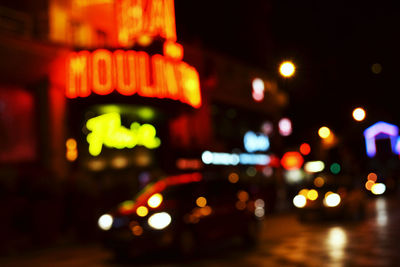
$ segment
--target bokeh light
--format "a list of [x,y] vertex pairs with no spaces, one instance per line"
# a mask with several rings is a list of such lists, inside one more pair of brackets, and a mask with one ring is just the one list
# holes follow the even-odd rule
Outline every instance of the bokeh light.
[[371,67],[371,71],[375,74],[377,74],[381,73],[382,69],[382,65],[378,63],[374,63]]
[[325,183],[325,182],[324,178],[320,177],[316,177],[313,182],[316,187],[322,187]]
[[228,178],[229,182],[233,183],[237,183],[239,180],[239,175],[236,173],[233,172],[229,174]]
[[157,208],[162,203],[163,199],[162,195],[159,193],[155,193],[157,194],[152,195],[148,200],[147,202],[149,206],[149,207],[153,208]]
[[365,185],[365,187],[367,190],[371,190],[373,185],[375,184],[375,182],[371,180],[368,180]]
[[300,149],[299,149],[301,154],[306,155],[310,154],[311,150],[311,148],[309,144],[308,143],[304,143],[300,145]]
[[371,188],[371,192],[376,195],[379,195],[383,194],[386,190],[386,185],[382,183],[375,183]]
[[330,170],[333,174],[337,174],[341,171],[341,167],[340,164],[336,163],[333,163],[332,165],[331,163]]
[[197,206],[201,207],[205,207],[207,205],[207,201],[206,198],[202,197],[198,197],[196,200],[196,202]]
[[354,109],[353,113],[352,114],[352,115],[354,119],[354,120],[359,121],[363,121],[365,119],[366,115],[366,113],[364,109],[359,107],[359,108]]
[[310,189],[312,190],[309,190],[307,194],[307,198],[313,201],[317,199],[318,197],[318,192],[314,189]]
[[289,77],[293,76],[293,75],[295,71],[295,67],[293,63],[289,61],[285,61],[283,62],[282,62],[279,68],[279,71],[281,75],[285,77]]
[[322,138],[324,139],[329,137],[331,134],[331,132],[329,128],[325,126],[321,127],[318,131],[318,135]]
[[305,196],[301,195],[296,195],[293,199],[293,204],[298,208],[302,208],[306,205],[307,201]]
[[377,175],[374,173],[372,172],[368,174],[367,179],[371,181],[376,182],[377,180]]
[[145,217],[148,213],[148,209],[144,206],[139,206],[141,207],[138,207],[136,211],[137,215],[141,217]]

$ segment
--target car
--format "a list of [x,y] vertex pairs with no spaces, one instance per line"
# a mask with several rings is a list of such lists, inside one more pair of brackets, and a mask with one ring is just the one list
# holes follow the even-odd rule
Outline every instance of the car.
[[136,256],[154,250],[168,250],[177,251],[183,255],[193,255],[199,249],[219,241],[239,236],[248,244],[256,244],[259,234],[260,224],[264,216],[264,200],[252,198],[247,186],[239,183],[233,183],[214,174],[196,172],[182,174],[166,177],[148,185],[131,200],[127,200],[111,211],[99,217],[98,224],[103,233],[103,241],[106,247],[114,251],[117,257],[127,257]]
[[364,218],[365,214],[365,202],[366,198],[365,189],[356,187],[353,183],[351,177],[343,175],[332,175],[327,173],[323,173],[315,176],[311,183],[299,190],[298,194],[293,197],[293,203],[297,210],[300,221],[316,220],[321,219],[340,219],[344,220],[348,219],[353,220],[358,220]]

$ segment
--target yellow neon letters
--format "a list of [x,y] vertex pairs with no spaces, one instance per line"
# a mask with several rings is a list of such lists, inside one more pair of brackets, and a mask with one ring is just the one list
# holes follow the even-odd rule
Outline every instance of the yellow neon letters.
[[135,122],[131,124],[129,129],[121,125],[121,119],[119,113],[109,113],[92,118],[87,121],[86,126],[92,132],[88,134],[87,139],[89,146],[89,153],[93,156],[100,155],[103,145],[112,148],[122,149],[127,148],[132,148],[137,145],[141,145],[151,149],[159,147],[161,142],[159,138],[156,135],[156,130],[153,125],[147,124],[140,125],[139,123]]

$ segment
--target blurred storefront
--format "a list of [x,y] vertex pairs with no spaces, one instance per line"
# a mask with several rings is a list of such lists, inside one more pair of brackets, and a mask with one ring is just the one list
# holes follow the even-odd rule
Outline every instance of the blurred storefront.
[[[10,238],[19,233],[21,237],[15,247],[32,242],[24,240],[24,233],[34,233],[33,242],[54,240],[61,231],[69,231],[70,225],[79,225],[79,236],[89,235],[95,230],[92,223],[102,208],[106,209],[127,198],[151,180],[162,174],[202,169],[206,165],[200,160],[203,151],[232,152],[243,150],[243,137],[248,130],[256,133],[267,131],[271,144],[270,151],[279,151],[282,145],[280,136],[276,128],[287,99],[270,76],[261,71],[194,45],[180,45],[177,41],[173,0],[143,1],[141,5],[129,0],[44,0],[1,4],[0,9],[0,124],[2,137],[0,141],[0,168],[3,206],[11,207],[5,213],[9,220],[3,221],[2,230],[15,229],[5,235]],[[228,171],[227,176],[236,171],[240,175],[269,177],[263,166],[245,165]],[[254,98],[252,83],[255,77],[263,80],[262,98]],[[49,210],[55,211],[49,219],[44,219]]]

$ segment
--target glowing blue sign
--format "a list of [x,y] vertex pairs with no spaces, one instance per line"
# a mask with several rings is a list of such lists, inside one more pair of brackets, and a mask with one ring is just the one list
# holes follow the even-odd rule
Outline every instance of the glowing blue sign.
[[203,163],[207,164],[218,165],[239,165],[237,164],[246,165],[266,165],[270,163],[270,158],[268,155],[258,154],[254,154],[242,153],[238,154],[228,153],[222,153],[216,152],[204,151],[202,154],[202,159]]
[[270,145],[269,139],[266,135],[262,134],[261,133],[257,134],[251,131],[248,131],[244,136],[244,146],[247,152],[252,153],[258,151],[266,151],[269,149]]
[[382,121],[376,123],[368,128],[364,132],[364,136],[365,138],[367,155],[370,157],[374,157],[376,154],[376,147],[375,140],[389,138],[391,143],[391,148],[394,154],[400,154],[400,147],[399,128],[396,126]]

